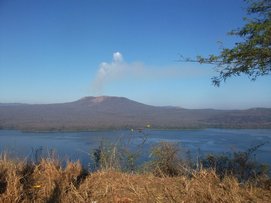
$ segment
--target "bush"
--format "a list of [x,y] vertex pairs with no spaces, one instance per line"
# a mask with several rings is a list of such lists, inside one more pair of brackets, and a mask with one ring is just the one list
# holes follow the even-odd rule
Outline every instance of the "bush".
[[95,170],[99,169],[103,170],[114,169],[120,169],[120,164],[119,166],[120,161],[119,158],[120,158],[118,149],[116,145],[109,144],[107,145],[103,143],[105,142],[101,142],[98,148],[94,150],[92,154],[94,163],[94,168]]
[[269,169],[268,165],[258,163],[257,161],[253,159],[257,150],[266,143],[263,143],[250,148],[248,150],[244,151],[234,152],[231,156],[219,155],[209,155],[201,160],[202,167],[205,168],[211,168],[215,170],[218,175],[222,178],[228,174],[232,175],[242,182],[250,180],[259,178],[259,176],[268,176],[269,170]]
[[[91,154],[91,158],[94,164],[93,170],[97,170],[110,169],[115,169],[127,172],[133,172],[137,170],[139,166],[138,160],[143,152],[143,148],[145,143],[147,139],[147,134],[142,130],[138,131],[141,135],[138,143],[138,137],[133,136],[133,131],[131,131],[131,135],[127,138],[129,139],[119,137],[114,144],[101,141],[99,147],[93,150]],[[135,143],[132,141],[136,141]]]
[[177,144],[165,142],[161,142],[156,145],[152,148],[151,153],[150,155],[152,159],[148,165],[147,163],[147,167],[154,175],[159,176],[171,176],[184,175],[191,171],[191,170],[187,161],[181,158],[181,153],[180,155],[181,150]]

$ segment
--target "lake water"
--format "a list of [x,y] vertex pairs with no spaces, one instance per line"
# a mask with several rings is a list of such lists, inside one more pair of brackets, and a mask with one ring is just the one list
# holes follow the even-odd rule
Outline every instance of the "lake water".
[[[267,143],[258,149],[255,158],[257,160],[271,165],[271,129],[242,129],[238,130],[228,129],[202,129],[200,130],[144,130],[143,132],[126,130],[106,131],[80,132],[45,132],[41,133],[33,132],[24,132],[9,130],[0,130],[0,152],[7,151],[11,157],[28,158],[33,158],[36,151],[41,148],[40,152],[44,156],[48,155],[51,150],[55,150],[61,160],[75,160],[79,159],[86,166],[90,161],[90,154],[93,150],[98,148],[101,142],[108,144],[120,144],[133,150],[137,150],[138,146],[142,147],[142,160],[147,159],[150,153],[151,146],[160,142],[168,142],[177,143],[185,153],[188,151],[193,158],[211,153],[218,154],[226,154],[239,151],[243,151],[253,146],[266,142]],[[144,141],[144,145],[140,144]]]

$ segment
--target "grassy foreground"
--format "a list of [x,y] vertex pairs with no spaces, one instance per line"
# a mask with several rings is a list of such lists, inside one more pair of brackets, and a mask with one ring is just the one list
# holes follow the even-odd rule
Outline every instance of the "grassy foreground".
[[11,202],[77,202],[108,203],[112,202],[117,203],[142,202],[230,202],[271,202],[271,186],[269,182],[260,187],[249,183],[241,184],[233,177],[227,176],[222,179],[219,178],[214,171],[201,170],[197,172],[193,173],[191,177],[184,176],[168,177],[157,177],[150,173],[140,174],[126,173],[115,170],[102,170],[91,173],[84,170],[79,162],[68,162],[65,168],[60,166],[59,161],[50,159],[42,159],[39,164],[28,164],[22,161],[13,161],[3,155],[0,159],[0,202],[6,203]]

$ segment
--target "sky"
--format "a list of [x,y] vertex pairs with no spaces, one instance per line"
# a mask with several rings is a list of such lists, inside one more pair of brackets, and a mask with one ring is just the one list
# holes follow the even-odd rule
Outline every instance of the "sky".
[[4,0],[0,0],[0,103],[56,103],[74,101],[86,96],[99,96],[104,95],[125,97],[147,104],[159,106],[177,106],[189,108],[243,109],[257,107],[271,107],[271,83],[270,76],[264,76],[252,83],[247,76],[230,78],[218,88],[212,85],[211,79],[216,73],[213,66],[178,62],[179,56],[194,57],[198,55],[206,56],[219,53],[219,46],[217,42],[222,41],[224,47],[232,47],[236,41],[240,39],[227,35],[230,30],[240,27],[244,24],[242,19],[246,13],[246,3],[242,0],[114,0]]

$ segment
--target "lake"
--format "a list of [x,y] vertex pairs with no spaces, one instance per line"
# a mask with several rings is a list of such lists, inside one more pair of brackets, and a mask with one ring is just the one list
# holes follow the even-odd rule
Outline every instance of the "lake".
[[[91,162],[89,153],[98,148],[101,142],[105,144],[120,144],[132,150],[136,150],[141,146],[142,156],[141,161],[148,159],[150,152],[150,148],[155,144],[161,142],[168,142],[177,143],[186,154],[189,151],[192,158],[203,156],[210,153],[219,154],[227,154],[239,151],[243,151],[253,146],[266,142],[266,144],[260,147],[257,151],[254,159],[271,165],[271,129],[201,129],[199,130],[145,130],[141,132],[136,130],[132,131],[128,130],[100,131],[84,132],[23,132],[11,130],[0,130],[0,152],[8,152],[11,157],[28,158],[33,158],[38,150],[42,156],[47,156],[51,150],[55,151],[61,160],[81,160],[84,166]],[[143,140],[144,144],[142,145]]]

